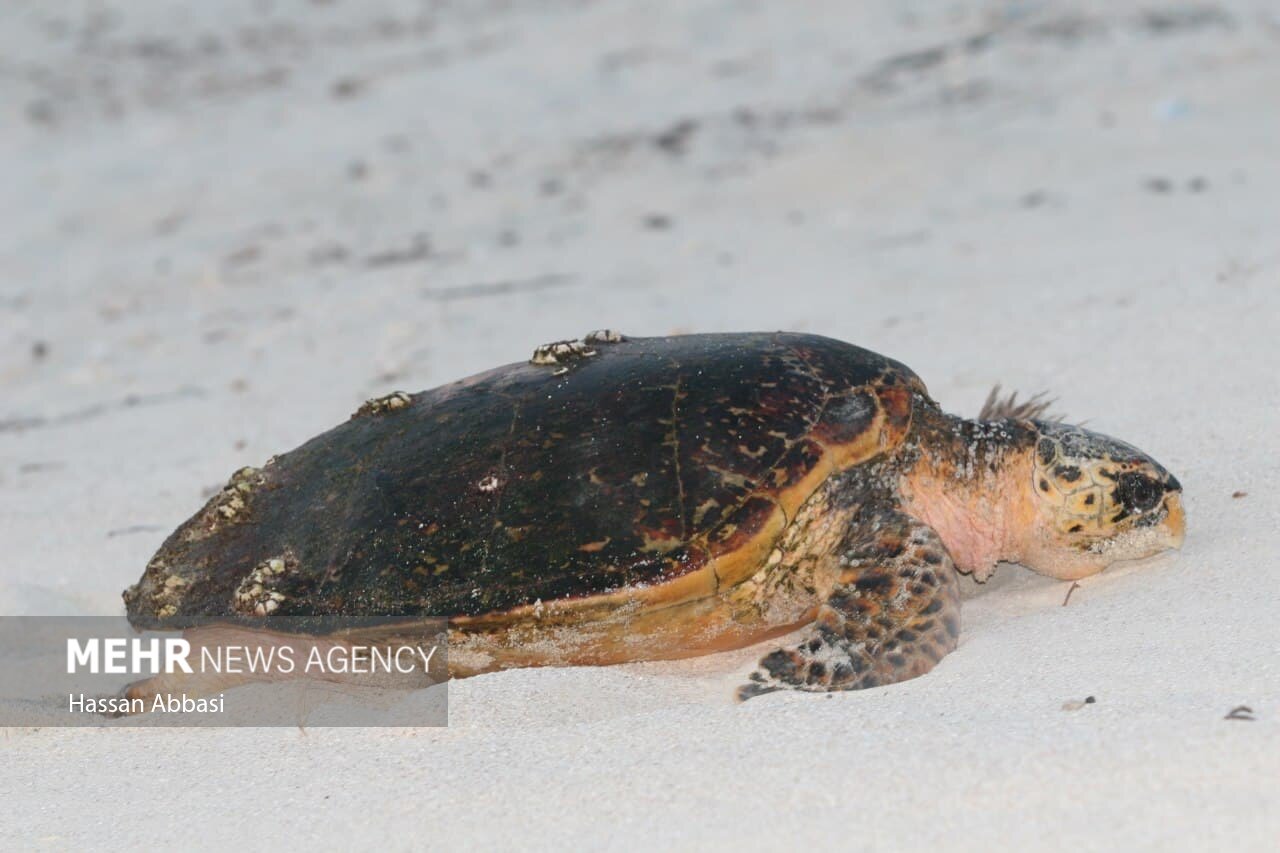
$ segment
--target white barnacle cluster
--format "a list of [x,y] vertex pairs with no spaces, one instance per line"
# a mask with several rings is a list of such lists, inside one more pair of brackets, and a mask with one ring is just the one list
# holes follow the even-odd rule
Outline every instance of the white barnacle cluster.
[[562,366],[577,360],[595,356],[598,352],[591,348],[585,341],[575,340],[563,340],[542,345],[536,348],[530,360],[530,364],[546,366]]
[[615,330],[609,329],[599,329],[591,332],[584,336],[583,341],[586,345],[597,344],[611,344],[620,343],[626,340],[625,336]]
[[246,510],[248,497],[255,488],[264,482],[261,471],[252,467],[244,467],[235,472],[226,485],[214,499],[212,508],[218,520],[234,521]]
[[168,575],[160,587],[153,594],[153,603],[155,607],[157,616],[162,619],[172,616],[177,613],[177,607],[181,600],[184,588],[190,584],[188,580],[177,575]]
[[265,561],[257,565],[238,585],[233,595],[233,607],[237,612],[260,617],[266,616],[277,610],[286,597],[274,587],[290,570],[285,560],[277,557]]
[[392,412],[408,407],[412,402],[412,395],[402,391],[396,391],[382,397],[367,400],[356,412],[356,416],[367,415],[373,415]]
[[135,600],[145,587],[152,611],[159,619],[166,619],[176,614],[189,584],[189,579],[173,573],[168,564],[156,556],[148,565],[144,577],[145,583],[140,583],[128,589],[125,595],[127,603]]
[[163,619],[168,618],[176,614],[191,580],[173,573],[169,565],[157,555],[148,564],[142,580],[124,591],[124,600],[130,609],[145,594],[146,603],[158,618]]
[[552,342],[537,347],[529,361],[532,365],[553,366],[558,368],[553,375],[559,376],[568,372],[570,363],[597,355],[598,351],[592,347],[599,345],[617,344],[626,340],[625,335],[610,329],[602,329],[587,333],[581,340],[565,340]]

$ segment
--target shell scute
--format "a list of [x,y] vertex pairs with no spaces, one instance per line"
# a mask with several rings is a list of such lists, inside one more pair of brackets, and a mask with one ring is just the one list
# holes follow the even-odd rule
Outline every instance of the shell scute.
[[796,487],[800,486],[818,470],[825,476],[831,468],[826,449],[814,439],[806,438],[794,444],[778,461],[771,472],[770,491],[776,495],[781,495]]

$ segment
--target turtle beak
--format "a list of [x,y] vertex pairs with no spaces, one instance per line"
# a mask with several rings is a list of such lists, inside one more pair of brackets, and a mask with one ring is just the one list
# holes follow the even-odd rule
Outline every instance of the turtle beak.
[[1161,527],[1165,534],[1168,547],[1178,549],[1182,547],[1185,536],[1185,513],[1181,503],[1180,492],[1171,490],[1164,499],[1166,517]]

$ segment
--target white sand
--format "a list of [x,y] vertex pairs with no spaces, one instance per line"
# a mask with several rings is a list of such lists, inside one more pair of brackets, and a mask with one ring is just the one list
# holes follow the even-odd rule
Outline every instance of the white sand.
[[[735,706],[728,693],[763,649],[687,662],[494,674],[451,685],[449,729],[9,730],[0,737],[1,845],[28,848],[194,847],[533,848],[844,848],[1271,849],[1280,834],[1280,585],[1277,559],[1280,282],[1280,19],[1266,2],[1190,7],[1082,5],[1069,15],[1043,3],[850,4],[715,3],[470,3],[417,17],[414,4],[276,3],[113,2],[7,9],[0,45],[0,613],[110,613],[165,534],[200,505],[205,488],[336,423],[375,392],[424,388],[527,355],[534,344],[610,325],[631,333],[776,328],[821,332],[870,346],[910,363],[949,410],[973,413],[992,382],[1055,392],[1068,415],[1146,448],[1183,480],[1190,527],[1184,551],[1086,580],[1064,609],[1066,586],[1009,566],[965,606],[963,643],[931,675],[899,686],[833,696],[773,695]],[[1240,703],[1255,709],[1255,722],[1223,720]]]

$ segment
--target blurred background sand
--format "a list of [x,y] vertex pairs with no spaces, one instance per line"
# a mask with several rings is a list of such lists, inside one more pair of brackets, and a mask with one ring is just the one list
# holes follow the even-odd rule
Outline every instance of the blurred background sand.
[[[377,393],[422,389],[528,355],[536,344],[608,326],[633,334],[781,328],[830,334],[908,362],[948,410],[973,414],[992,383],[1054,393],[1063,412],[1147,449],[1183,480],[1191,527],[1184,552],[1087,579],[1064,609],[1065,586],[1009,566],[966,603],[963,644],[925,679],[832,698],[781,694],[734,706],[728,692],[762,650],[672,664],[500,673],[451,685],[448,730],[7,730],[0,779],[8,807],[0,838],[7,847],[312,847],[863,848],[1271,849],[1280,834],[1280,639],[1276,574],[1280,320],[1280,13],[1273,4],[611,2],[133,2],[6,3],[0,46],[0,613],[112,614],[162,538],[235,469],[301,443]],[[1222,719],[1239,704],[1254,708],[1254,722]]]

